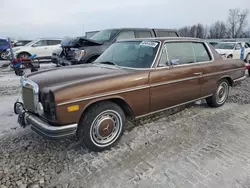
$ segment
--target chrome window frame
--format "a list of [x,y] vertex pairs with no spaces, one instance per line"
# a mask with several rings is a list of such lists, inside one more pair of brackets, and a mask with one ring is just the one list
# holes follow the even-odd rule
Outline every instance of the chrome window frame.
[[[166,43],[170,43],[177,42],[181,43],[182,42],[199,43],[205,44],[204,45],[208,53],[209,56],[210,54],[211,60],[209,61],[197,62],[189,64],[174,65],[173,67],[173,65],[169,65],[164,67],[158,67],[159,63],[159,60],[157,63],[155,68],[158,69],[168,69],[178,67],[182,67],[195,65],[199,65],[203,64],[210,63],[214,62],[215,59],[213,54],[208,44],[206,43],[208,42],[200,41],[184,40],[168,40],[166,41],[162,44],[166,49],[168,61],[169,63],[169,58],[167,48],[165,46]],[[196,61],[195,55],[194,53],[194,58]]]

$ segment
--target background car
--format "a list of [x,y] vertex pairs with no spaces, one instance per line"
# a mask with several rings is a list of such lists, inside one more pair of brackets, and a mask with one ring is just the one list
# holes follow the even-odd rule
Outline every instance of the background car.
[[12,47],[24,46],[29,43],[33,41],[31,40],[19,40],[15,42],[12,44]]
[[244,48],[244,61],[247,62],[250,60],[250,44],[247,42],[220,42],[219,44],[215,45],[215,48],[218,53],[223,57],[225,58],[240,59],[241,55],[241,51],[243,46]]
[[72,65],[77,64],[90,63],[94,61],[112,44],[117,41],[126,39],[143,38],[167,37],[179,37],[179,33],[175,30],[169,29],[145,28],[117,28],[115,29],[109,29],[101,30],[89,38],[83,37],[73,37],[75,38],[66,37],[63,39],[61,45],[63,49],[58,53],[55,51],[52,56],[52,62],[56,64],[63,65]]
[[[61,48],[60,43],[61,43],[61,39],[57,38],[52,38],[48,39],[38,39],[33,41],[29,43],[24,46],[14,47],[12,48],[14,55],[15,58],[26,58],[34,54],[36,54],[38,59],[50,59],[53,51],[59,48],[59,49]],[[10,56],[10,53],[9,54]]]
[[9,49],[9,43],[7,39],[8,38],[0,38],[0,59],[5,60],[7,59],[7,49]]

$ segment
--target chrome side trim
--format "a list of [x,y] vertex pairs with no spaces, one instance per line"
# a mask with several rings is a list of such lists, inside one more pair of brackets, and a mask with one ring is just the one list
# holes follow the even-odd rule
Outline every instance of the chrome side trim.
[[244,80],[248,77],[244,76],[233,80],[233,82],[239,82]]
[[104,94],[96,95],[79,99],[70,101],[57,104],[57,106],[60,106],[70,104],[72,103],[84,101],[101,97],[104,97],[117,94],[123,93],[140,90],[163,85],[175,83],[183,81],[186,81],[194,79],[201,78],[208,76],[220,74],[229,72],[237,70],[241,70],[243,68],[238,68],[236,69],[235,69],[213,73],[192,77],[181,79],[170,81],[159,83],[154,84],[150,85],[146,85],[132,88],[120,90],[113,92],[106,93]]
[[229,69],[231,70],[222,71],[213,73],[203,74],[203,77],[211,76],[221,74],[235,71],[239,70],[243,70],[244,68],[243,66],[243,68]]
[[97,98],[102,97],[104,97],[117,94],[129,92],[134,91],[145,89],[146,89],[150,87],[149,85],[145,85],[145,86],[136,87],[128,89],[120,90],[119,90],[115,92],[105,93],[107,94],[96,95],[92,96],[79,99],[70,101],[57,104],[57,106],[60,106],[73,103],[78,102],[84,101]]
[[197,76],[185,78],[176,80],[169,81],[153,84],[149,86],[154,87],[155,87],[164,85],[176,83],[184,81],[193,80],[193,79],[202,78],[202,75],[198,76]]
[[203,99],[209,97],[213,95],[214,94],[212,94],[199,98],[186,102],[176,105],[169,107],[159,110],[148,113],[140,116],[135,117],[135,119],[139,119],[143,117],[157,113],[163,112],[163,111],[174,108],[180,106],[190,103]]

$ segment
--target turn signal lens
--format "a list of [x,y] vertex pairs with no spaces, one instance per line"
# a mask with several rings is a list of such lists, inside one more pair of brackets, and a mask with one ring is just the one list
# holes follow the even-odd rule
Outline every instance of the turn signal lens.
[[73,105],[75,106],[71,106],[67,108],[68,113],[69,112],[78,111],[79,109],[79,105]]

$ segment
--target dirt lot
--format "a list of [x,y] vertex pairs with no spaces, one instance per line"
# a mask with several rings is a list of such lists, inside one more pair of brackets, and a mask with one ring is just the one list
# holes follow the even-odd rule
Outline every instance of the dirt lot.
[[31,187],[35,188],[42,187],[97,187],[132,187],[193,188],[250,188],[250,94],[250,77],[242,85],[232,90],[226,105],[222,107],[214,109],[207,107],[205,103],[195,104],[173,115],[167,116],[167,112],[138,121],[133,129],[127,130],[116,147],[111,150],[100,153],[94,153],[81,146],[76,139],[53,141],[47,140],[33,133],[29,128],[23,130],[17,123],[17,118],[13,111],[13,103],[19,94],[19,78],[8,73],[0,73],[0,80],[0,187]]

